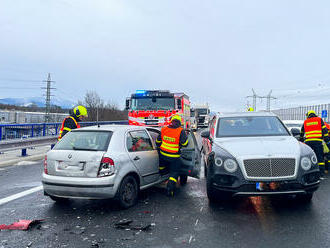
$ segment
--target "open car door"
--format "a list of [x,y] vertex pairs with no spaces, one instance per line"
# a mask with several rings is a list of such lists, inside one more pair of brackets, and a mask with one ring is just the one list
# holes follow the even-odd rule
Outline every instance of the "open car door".
[[181,171],[180,175],[184,175],[192,177],[199,178],[200,177],[201,163],[201,156],[200,152],[196,138],[194,134],[191,130],[186,130],[186,131],[188,138],[188,146],[186,147],[181,148],[181,164],[182,162]]
[[[181,148],[181,170],[180,175],[194,177],[199,179],[201,167],[201,156],[200,152],[196,138],[194,134],[191,130],[185,130],[187,134],[188,138],[188,146],[186,147]],[[151,128],[149,127],[145,129],[147,129],[153,140],[155,142],[158,135],[159,133],[160,135],[160,130],[156,128]]]

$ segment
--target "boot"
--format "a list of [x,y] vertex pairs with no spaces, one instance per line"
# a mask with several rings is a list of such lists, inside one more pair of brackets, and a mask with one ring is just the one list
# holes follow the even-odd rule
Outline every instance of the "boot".
[[175,186],[176,186],[175,182],[174,182],[171,180],[169,180],[167,186],[167,196],[172,197],[174,196],[175,192]]

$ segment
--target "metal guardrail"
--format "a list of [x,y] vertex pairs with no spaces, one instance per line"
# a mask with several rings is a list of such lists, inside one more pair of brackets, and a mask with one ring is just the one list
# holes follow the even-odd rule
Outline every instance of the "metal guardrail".
[[57,139],[57,137],[51,136],[49,137],[39,137],[22,140],[12,140],[0,142],[0,152],[2,152],[16,150],[22,149],[22,156],[26,156],[26,149],[29,147],[35,147],[39,146],[52,145],[56,143]]
[[[5,140],[18,139],[22,139],[35,137],[48,136],[58,136],[59,131],[62,123],[40,123],[18,124],[0,124],[0,141]],[[113,124],[128,124],[127,120],[122,121],[105,121],[99,122],[100,125]],[[82,127],[96,125],[96,122],[81,122],[80,124]]]
[[[3,127],[4,128],[18,127],[26,130],[26,126],[31,128],[30,132],[31,136],[25,137],[1,140],[0,138],[0,153],[2,152],[22,149],[21,156],[26,156],[26,149],[30,147],[34,147],[48,145],[54,145],[57,141],[59,129],[62,123],[36,123],[34,124],[6,124],[0,125],[0,137],[2,136]],[[91,126],[99,124],[101,125],[116,124],[128,124],[128,121],[106,121],[102,122],[81,122],[80,124],[82,127]],[[41,129],[36,133],[34,129],[36,127]],[[49,131],[53,128],[52,132]]]

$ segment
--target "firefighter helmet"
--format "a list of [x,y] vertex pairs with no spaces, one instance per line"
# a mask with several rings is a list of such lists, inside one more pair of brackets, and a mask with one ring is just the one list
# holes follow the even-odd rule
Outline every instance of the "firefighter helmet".
[[253,112],[255,110],[251,107],[249,107],[247,111],[249,112]]
[[313,110],[309,110],[306,114],[307,118],[310,114],[315,114],[316,116],[316,112]]
[[76,106],[73,110],[73,113],[78,117],[82,116],[86,116],[87,117],[88,115],[86,107],[79,105],[80,106]]
[[180,121],[181,124],[182,122],[182,117],[180,115],[176,114],[177,115],[172,116],[171,121],[176,120]]

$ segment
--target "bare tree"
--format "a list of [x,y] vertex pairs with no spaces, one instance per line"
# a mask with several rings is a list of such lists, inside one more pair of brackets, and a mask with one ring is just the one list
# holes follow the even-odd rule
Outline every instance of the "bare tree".
[[104,102],[97,93],[98,92],[92,91],[88,91],[85,96],[83,101],[79,101],[78,104],[86,106],[86,107],[88,111],[88,121],[96,121],[97,119],[97,110],[98,112],[98,119],[101,121],[124,120],[128,119],[127,118],[127,113],[128,112],[119,110],[119,109],[116,104],[112,102],[110,103],[104,104]]

